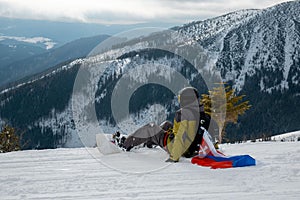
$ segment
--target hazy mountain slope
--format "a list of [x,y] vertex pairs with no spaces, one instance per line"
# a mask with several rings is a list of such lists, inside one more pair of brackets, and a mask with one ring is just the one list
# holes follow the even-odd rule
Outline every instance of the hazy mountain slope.
[[66,44],[61,47],[51,50],[43,54],[38,55],[27,58],[26,59],[17,61],[6,66],[0,66],[0,86],[3,86],[5,84],[11,83],[22,78],[41,72],[61,63],[66,61],[70,61],[78,58],[87,56],[90,51],[102,41],[109,37],[106,35],[101,35],[87,38],[82,38]]
[[42,48],[29,45],[21,44],[3,44],[1,41],[0,43],[0,68],[3,70],[5,70],[4,66],[6,66],[18,60],[22,60],[29,57],[46,52],[46,50]]

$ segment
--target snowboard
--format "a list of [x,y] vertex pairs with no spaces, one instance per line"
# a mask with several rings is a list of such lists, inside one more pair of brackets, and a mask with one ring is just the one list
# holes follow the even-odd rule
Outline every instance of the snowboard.
[[112,135],[110,134],[96,134],[96,141],[98,150],[104,155],[114,154],[117,153],[121,153],[122,151],[117,145],[113,143],[112,139]]

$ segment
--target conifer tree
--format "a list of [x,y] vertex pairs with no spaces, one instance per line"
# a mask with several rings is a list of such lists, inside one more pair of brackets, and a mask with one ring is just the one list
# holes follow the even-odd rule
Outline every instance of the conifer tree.
[[15,129],[11,127],[6,125],[3,129],[0,134],[0,153],[2,153],[14,151],[20,150],[20,141],[19,137],[15,134]]
[[[213,90],[209,91],[209,94],[203,94],[202,97],[201,102],[204,106],[205,112],[211,116],[215,120],[219,127],[219,140],[220,144],[225,134],[225,130],[228,123],[237,123],[238,117],[244,114],[246,110],[250,109],[249,101],[243,101],[244,95],[237,96],[234,89],[228,86],[224,88],[224,83],[220,83],[218,87],[213,88]],[[213,104],[213,110],[211,109]]]

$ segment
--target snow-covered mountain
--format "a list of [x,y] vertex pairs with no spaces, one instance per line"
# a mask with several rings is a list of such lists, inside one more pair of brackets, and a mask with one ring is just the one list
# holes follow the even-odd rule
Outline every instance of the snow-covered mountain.
[[[257,135],[258,132],[270,135],[274,133],[286,132],[288,130],[298,130],[299,112],[294,108],[299,107],[300,54],[299,56],[300,48],[300,2],[297,1],[283,3],[263,10],[246,10],[232,13],[219,17],[189,24],[178,29],[180,31],[189,36],[196,39],[209,53],[216,61],[216,66],[221,72],[223,80],[229,83],[241,94],[245,94],[247,98],[253,106],[247,114],[243,116],[239,124],[233,128],[228,130],[230,137],[240,137],[237,135],[246,135],[250,134]],[[261,125],[253,122],[254,119],[261,122]]]
[[227,81],[233,81],[235,86],[238,90],[242,90],[247,78],[255,76],[260,77],[259,84],[261,91],[270,93],[274,90],[286,91],[290,87],[297,86],[300,79],[299,67],[300,35],[300,17],[299,13],[300,9],[299,2],[285,3],[265,10],[253,18],[247,23],[242,24],[237,28],[232,30],[224,37],[222,50],[217,63],[218,67],[222,70],[223,75]]
[[280,4],[276,6],[262,10],[244,10],[227,14],[223,16],[199,22],[195,22],[178,28],[179,31],[198,41],[204,48],[209,50],[212,54],[216,54],[218,68],[222,71],[222,75],[226,81],[232,81],[234,86],[238,91],[242,90],[247,77],[252,77],[261,72],[259,84],[261,91],[268,92],[272,92],[272,90],[282,90],[289,89],[289,85],[297,85],[300,78],[299,72],[300,28],[300,5],[299,1]]
[[[173,28],[172,30],[181,36],[175,39],[181,47],[193,43],[201,44],[210,60],[214,61],[217,69],[221,71],[222,79],[236,88],[239,94],[245,94],[252,107],[240,120],[236,125],[229,126],[227,130],[227,141],[254,139],[300,129],[299,123],[300,113],[296,108],[300,107],[299,82],[299,38],[300,28],[299,23],[300,1],[293,1],[262,10],[244,10],[235,12],[222,16]],[[129,79],[143,81],[150,76],[146,70],[132,71],[140,66],[152,66],[157,75],[163,74],[164,76],[171,77],[169,72],[182,74],[190,84],[198,88],[201,93],[206,93],[208,89],[201,76],[195,69],[191,63],[179,56],[164,50],[147,48],[151,44],[163,43],[168,45],[172,40],[157,41],[155,34],[149,36],[146,43],[139,38],[128,42],[131,46],[130,51],[126,51],[126,47],[115,46],[113,50],[107,54],[94,55],[88,58],[77,60],[71,63],[63,64],[52,70],[33,77],[28,83],[23,83],[7,89],[0,93],[0,118],[25,131],[24,142],[30,140],[30,148],[44,148],[64,145],[71,141],[77,144],[76,135],[72,113],[71,97],[74,81],[79,67],[83,64],[88,67],[104,62],[105,70],[100,69],[94,70],[91,76],[95,78],[94,83],[97,87],[95,97],[96,101],[76,102],[86,106],[95,103],[97,119],[109,130],[115,125],[111,107],[111,97],[117,82],[121,79],[123,74],[130,73]],[[130,113],[137,117],[146,112],[154,104],[161,104],[159,113],[165,113],[168,119],[172,119],[172,114],[176,110],[175,94],[171,91],[156,84],[150,84],[133,92],[129,107]],[[170,69],[167,74],[160,66],[165,66]],[[115,59],[109,60],[111,55],[120,55]],[[139,116],[135,120],[139,125]],[[165,31],[157,34],[165,35]],[[83,96],[84,100],[89,99]]]

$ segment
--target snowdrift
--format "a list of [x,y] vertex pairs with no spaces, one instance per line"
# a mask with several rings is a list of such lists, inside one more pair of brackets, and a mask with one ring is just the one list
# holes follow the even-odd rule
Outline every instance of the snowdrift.
[[[223,170],[215,170],[191,164],[191,160],[183,158],[179,163],[165,165],[164,161],[168,155],[161,149],[138,149],[130,153],[125,152],[108,155],[101,155],[97,148],[84,148],[22,151],[0,154],[0,200],[25,199],[46,199],[75,200],[79,199],[100,200],[130,200],[134,199],[143,200],[166,199],[178,200],[187,199],[237,199],[241,200],[264,199],[299,199],[300,193],[299,187],[300,183],[300,142],[262,142],[260,143],[226,144],[220,146],[225,155],[237,155],[242,152],[253,156],[257,161],[256,167],[231,168]],[[147,168],[153,171],[142,172]],[[163,163],[165,168],[159,168]]]

